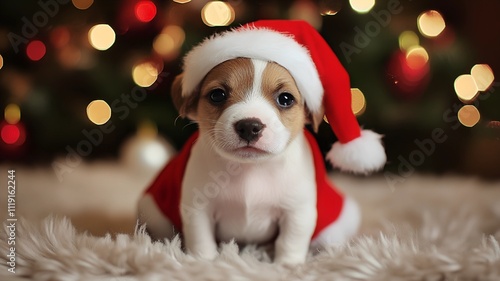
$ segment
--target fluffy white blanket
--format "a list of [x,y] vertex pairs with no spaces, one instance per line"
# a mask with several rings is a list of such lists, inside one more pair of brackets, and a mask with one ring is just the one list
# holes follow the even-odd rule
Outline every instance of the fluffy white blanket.
[[18,220],[16,227],[16,274],[8,272],[8,230],[2,232],[0,244],[0,280],[288,280],[500,280],[500,186],[498,182],[486,182],[474,179],[447,176],[439,177],[412,176],[395,189],[390,189],[383,177],[367,178],[357,178],[335,175],[335,182],[360,202],[364,218],[360,235],[347,244],[311,252],[306,263],[300,266],[290,267],[271,264],[267,249],[250,246],[240,249],[233,243],[222,245],[220,256],[214,261],[198,260],[182,252],[180,240],[153,242],[139,227],[135,234],[125,234],[98,236],[76,230],[71,221],[65,217],[51,216],[43,220]]

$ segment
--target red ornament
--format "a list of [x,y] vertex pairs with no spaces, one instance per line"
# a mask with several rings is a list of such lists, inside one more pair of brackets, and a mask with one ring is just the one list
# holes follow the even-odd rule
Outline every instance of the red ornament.
[[399,97],[407,99],[413,99],[422,95],[428,85],[430,76],[430,67],[428,62],[428,58],[418,55],[408,55],[408,52],[399,50],[394,53],[389,62],[388,69],[388,73],[391,78],[389,81],[390,86]]

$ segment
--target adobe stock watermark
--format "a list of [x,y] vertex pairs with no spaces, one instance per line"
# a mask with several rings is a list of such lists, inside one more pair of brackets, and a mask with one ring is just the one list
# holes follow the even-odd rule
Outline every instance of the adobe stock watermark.
[[49,24],[51,18],[55,17],[60,11],[60,6],[67,4],[71,2],[70,0],[39,0],[37,3],[40,9],[32,15],[31,20],[25,16],[20,19],[23,23],[19,34],[12,32],[8,32],[7,36],[11,45],[16,55],[20,49],[19,47],[23,44],[25,45],[41,31],[39,30],[45,27]]
[[382,29],[387,27],[392,20],[393,15],[397,15],[403,11],[403,6],[399,0],[389,0],[387,3],[387,8],[378,12],[373,10],[369,13],[374,19],[365,24],[364,28],[362,30],[359,26],[354,27],[355,34],[353,40],[352,44],[345,42],[341,42],[339,46],[346,61],[348,64],[352,61],[351,57],[355,54],[360,54],[364,48],[368,47],[371,43],[372,39],[379,35]]
[[[52,163],[52,167],[59,181],[63,181],[64,175],[73,171],[80,165],[83,160],[83,157],[87,157],[93,152],[94,148],[102,144],[105,136],[113,132],[116,128],[115,124],[110,119],[106,124],[98,126],[96,128],[89,130],[84,129],[81,131],[83,138],[73,147],[68,144],[65,148],[67,155],[61,160],[55,161]],[[113,114],[118,114],[118,118],[123,121],[130,115],[132,109],[137,108],[140,102],[144,101],[148,95],[147,91],[155,90],[164,79],[170,75],[163,72],[158,75],[157,81],[153,85],[146,89],[138,86],[134,87],[129,94],[122,93],[120,97],[112,101],[110,106]]]
[[[428,138],[413,140],[416,147],[405,157],[401,155],[397,156],[398,164],[397,174],[388,171],[384,173],[384,176],[388,185],[393,192],[398,184],[400,184],[404,182],[415,173],[416,168],[424,164],[426,160],[434,154],[439,145],[441,145],[446,142],[449,138],[444,129],[439,127],[433,130]],[[444,122],[454,131],[462,126],[458,119],[457,114],[460,109],[464,104],[457,102],[445,111],[442,116]],[[495,92],[495,88],[500,86],[500,82],[495,82],[488,91],[480,94],[473,104],[477,107],[479,103],[486,100]]]

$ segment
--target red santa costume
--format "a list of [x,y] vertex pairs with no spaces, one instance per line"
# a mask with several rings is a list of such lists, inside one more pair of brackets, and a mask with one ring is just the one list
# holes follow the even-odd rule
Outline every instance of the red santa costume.
[[[192,94],[209,71],[222,62],[239,57],[243,57],[275,62],[287,69],[295,80],[309,110],[315,113],[324,111],[331,127],[338,139],[326,156],[333,166],[344,171],[366,174],[379,169],[385,164],[386,158],[380,135],[368,130],[361,130],[351,108],[351,96],[349,76],[329,46],[315,29],[304,21],[270,20],[263,20],[248,24],[239,28],[208,38],[187,54],[184,61],[183,96]],[[182,232],[182,222],[180,212],[181,187],[186,167],[192,147],[199,136],[196,132],[186,143],[180,153],[170,161],[146,191],[153,199],[158,208],[177,230]],[[314,138],[308,131],[303,130],[314,158],[317,193],[317,207],[318,215],[313,239],[320,235],[323,230],[337,220],[344,206],[344,197],[328,180],[322,155]]]

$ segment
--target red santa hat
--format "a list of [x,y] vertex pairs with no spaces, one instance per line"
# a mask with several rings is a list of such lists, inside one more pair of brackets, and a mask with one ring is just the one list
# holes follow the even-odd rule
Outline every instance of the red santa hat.
[[381,135],[369,130],[361,130],[351,107],[351,96],[349,76],[329,46],[317,31],[305,21],[274,20],[261,20],[243,26],[208,38],[189,52],[184,59],[184,74],[182,82],[183,96],[189,96],[195,91],[203,79],[210,70],[222,62],[235,58],[242,57],[276,62],[288,70],[295,80],[309,110],[314,114],[324,111],[331,127],[338,139],[326,156],[333,166],[342,170],[356,173],[365,174],[381,169],[387,160],[381,140]]

